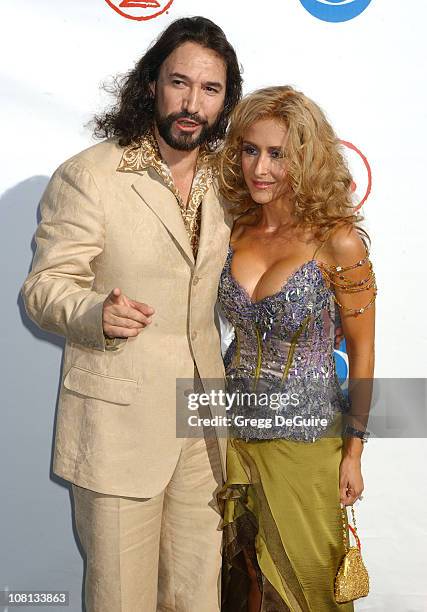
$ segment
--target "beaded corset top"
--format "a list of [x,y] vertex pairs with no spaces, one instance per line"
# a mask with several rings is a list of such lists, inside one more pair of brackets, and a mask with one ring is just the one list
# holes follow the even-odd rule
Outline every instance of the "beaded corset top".
[[333,291],[324,276],[321,265],[314,259],[303,264],[288,278],[279,291],[256,302],[252,301],[244,288],[236,281],[231,272],[233,250],[230,246],[220,280],[218,299],[224,315],[233,326],[235,335],[224,357],[228,393],[237,392],[240,400],[244,395],[247,400],[234,402],[230,411],[232,436],[246,439],[261,439],[284,438],[313,442],[327,431],[337,414],[348,410],[348,403],[340,388],[335,369],[334,352],[335,320],[335,304]]

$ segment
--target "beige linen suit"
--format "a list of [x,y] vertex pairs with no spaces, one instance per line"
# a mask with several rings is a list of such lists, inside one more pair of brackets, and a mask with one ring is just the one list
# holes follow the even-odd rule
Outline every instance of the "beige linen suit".
[[[74,490],[98,492],[97,499],[109,496],[144,499],[160,496],[172,478],[183,447],[191,442],[176,437],[176,380],[193,378],[195,365],[202,379],[222,379],[224,375],[219,334],[214,319],[218,280],[225,261],[232,220],[218,193],[215,181],[208,185],[201,204],[200,239],[196,262],[175,196],[154,169],[125,162],[124,151],[112,138],[82,152],[62,164],[54,174],[41,201],[41,222],[36,233],[37,248],[31,271],[22,288],[27,313],[40,327],[66,337],[56,431],[53,469],[57,475],[77,485]],[[119,287],[126,296],[154,307],[153,322],[135,337],[116,340],[108,347],[103,334],[102,319],[103,301],[114,287]],[[122,608],[104,607],[115,611],[139,609],[132,603]],[[219,441],[224,468],[226,439]]]

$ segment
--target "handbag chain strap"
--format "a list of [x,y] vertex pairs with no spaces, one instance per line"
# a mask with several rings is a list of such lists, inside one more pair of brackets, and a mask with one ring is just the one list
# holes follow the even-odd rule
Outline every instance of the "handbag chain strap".
[[[342,506],[341,509],[342,520],[343,532],[343,540],[345,551],[347,554],[349,550],[349,542],[347,534],[347,527],[348,519],[346,506]],[[357,544],[359,551],[361,550],[361,546],[359,537],[357,533],[356,521],[355,516],[354,506],[352,504],[351,507],[352,519],[354,527],[349,524],[348,523],[348,527],[352,532]]]

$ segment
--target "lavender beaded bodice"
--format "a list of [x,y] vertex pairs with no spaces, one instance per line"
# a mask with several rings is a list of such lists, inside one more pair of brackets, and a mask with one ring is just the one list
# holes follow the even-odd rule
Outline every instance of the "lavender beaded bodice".
[[[231,393],[237,391],[272,397],[281,399],[264,405],[248,403],[233,407],[230,412],[231,422],[231,434],[236,437],[251,439],[284,438],[307,441],[314,441],[326,431],[339,411],[347,411],[348,405],[337,380],[333,353],[334,337],[335,304],[331,289],[327,286],[318,263],[314,260],[304,263],[290,276],[278,292],[254,303],[245,290],[234,278],[231,273],[232,248],[230,247],[220,280],[218,298],[224,315],[234,327],[235,335],[224,357],[227,381],[227,391]],[[259,420],[269,419],[273,422],[270,428],[258,427],[236,418],[236,415]],[[297,424],[289,425],[289,419],[295,419]]]

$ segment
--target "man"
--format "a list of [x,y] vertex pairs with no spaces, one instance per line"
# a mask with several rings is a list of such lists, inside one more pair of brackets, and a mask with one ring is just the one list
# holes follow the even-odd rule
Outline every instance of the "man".
[[216,438],[179,438],[176,434],[176,381],[180,379],[220,379],[224,376],[219,339],[213,316],[219,276],[225,260],[232,219],[217,194],[210,152],[224,135],[229,114],[241,96],[241,78],[235,53],[218,26],[201,16],[173,22],[123,81],[116,108],[96,119],[96,135],[108,138],[65,162],[56,170],[41,201],[42,219],[36,233],[37,249],[31,271],[22,289],[28,315],[44,329],[66,336],[54,456],[54,472],[72,483],[76,525],[87,559],[85,598],[88,612],[184,611],[211,612],[219,610],[220,520],[214,496],[222,482],[220,455]]

